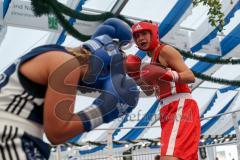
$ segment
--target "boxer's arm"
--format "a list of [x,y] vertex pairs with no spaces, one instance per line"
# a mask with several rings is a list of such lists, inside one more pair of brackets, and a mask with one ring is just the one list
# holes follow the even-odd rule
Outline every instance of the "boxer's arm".
[[[74,137],[85,131],[84,130],[83,126],[78,116],[73,115],[75,98],[77,90],[76,91],[79,78],[83,69],[78,67],[79,65],[78,60],[74,59],[73,60],[74,56],[58,51],[52,51],[37,56],[30,60],[20,66],[20,72],[29,79],[34,82],[47,86],[47,90],[44,99],[44,111],[43,116],[44,124],[43,122],[44,131],[49,141],[53,144],[58,144],[63,143],[69,139]],[[72,87],[65,86],[67,84],[72,85]]]
[[77,115],[73,113],[75,100],[77,91],[77,86],[79,79],[82,75],[82,68],[81,68],[78,60],[71,55],[59,52],[48,53],[44,54],[45,61],[42,62],[42,66],[48,73],[48,85],[47,90],[45,95],[44,112],[44,131],[49,140],[53,144],[61,144],[85,131],[82,123],[80,119]]
[[[162,49],[160,55],[159,53],[159,58],[163,58],[164,60],[172,70],[177,72],[179,77],[177,81],[180,83],[192,83],[195,81],[195,77],[191,70],[188,67],[185,63],[181,55],[177,50],[172,47],[168,45]],[[175,75],[176,77],[176,73],[174,71],[173,73],[173,77]],[[169,72],[169,75],[171,75],[172,73]],[[174,81],[174,78],[173,79]]]

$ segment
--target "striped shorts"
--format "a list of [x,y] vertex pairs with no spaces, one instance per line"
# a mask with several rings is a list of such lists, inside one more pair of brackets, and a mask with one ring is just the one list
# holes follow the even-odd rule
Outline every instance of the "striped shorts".
[[42,141],[42,140],[36,137],[30,135],[24,132],[20,129],[16,127],[7,125],[0,125],[0,159],[3,160],[47,160],[49,156],[50,152],[50,146]]
[[[162,130],[160,144],[161,142],[161,156],[171,156],[180,158],[182,160],[198,160],[198,146],[200,138],[200,123],[199,110],[196,101],[191,98],[188,94],[179,94],[174,98],[170,98],[170,103],[164,104],[160,111],[160,122]],[[162,102],[164,103],[164,99]],[[161,99],[160,102],[161,105]]]
[[38,124],[12,114],[0,111],[0,159],[3,160],[45,160],[49,158],[50,152],[50,146],[42,140],[42,132],[41,125]]

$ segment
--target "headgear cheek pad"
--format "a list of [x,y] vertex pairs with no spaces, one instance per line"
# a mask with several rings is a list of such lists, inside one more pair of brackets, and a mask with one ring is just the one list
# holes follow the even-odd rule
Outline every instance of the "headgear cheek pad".
[[107,35],[114,39],[118,39],[120,43],[125,42],[130,42],[132,38],[132,34],[131,29],[125,22],[119,19],[115,18],[110,18],[105,21],[98,27],[97,28],[95,32],[92,36],[92,38],[106,34]]

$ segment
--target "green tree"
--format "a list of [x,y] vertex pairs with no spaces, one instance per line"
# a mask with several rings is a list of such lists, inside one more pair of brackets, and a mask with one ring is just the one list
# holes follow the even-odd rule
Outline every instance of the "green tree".
[[[193,6],[196,6],[201,3],[201,4],[206,5],[209,7],[209,10],[207,14],[208,14],[209,18],[209,23],[213,26],[217,27],[219,31],[222,31],[224,26],[224,12],[223,14],[221,10],[222,6],[222,5],[219,0],[193,0]],[[232,0],[231,1],[230,3],[233,3]]]

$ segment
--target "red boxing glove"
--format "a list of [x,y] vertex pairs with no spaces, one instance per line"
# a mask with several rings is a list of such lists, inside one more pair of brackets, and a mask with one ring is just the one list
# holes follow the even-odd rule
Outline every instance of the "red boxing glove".
[[173,71],[169,69],[170,70],[166,70],[168,71],[161,77],[159,78],[162,80],[168,81],[175,82],[179,81],[179,76],[178,72],[174,71]]
[[137,79],[141,76],[140,75],[141,59],[138,56],[134,55],[128,55],[125,60],[125,66],[127,74],[131,77],[135,79]]
[[141,72],[141,77],[147,84],[152,85],[156,85],[158,80],[162,80],[166,81],[177,82],[179,79],[179,74],[175,71],[169,70],[164,68],[160,66],[150,64],[145,66],[144,66]]

